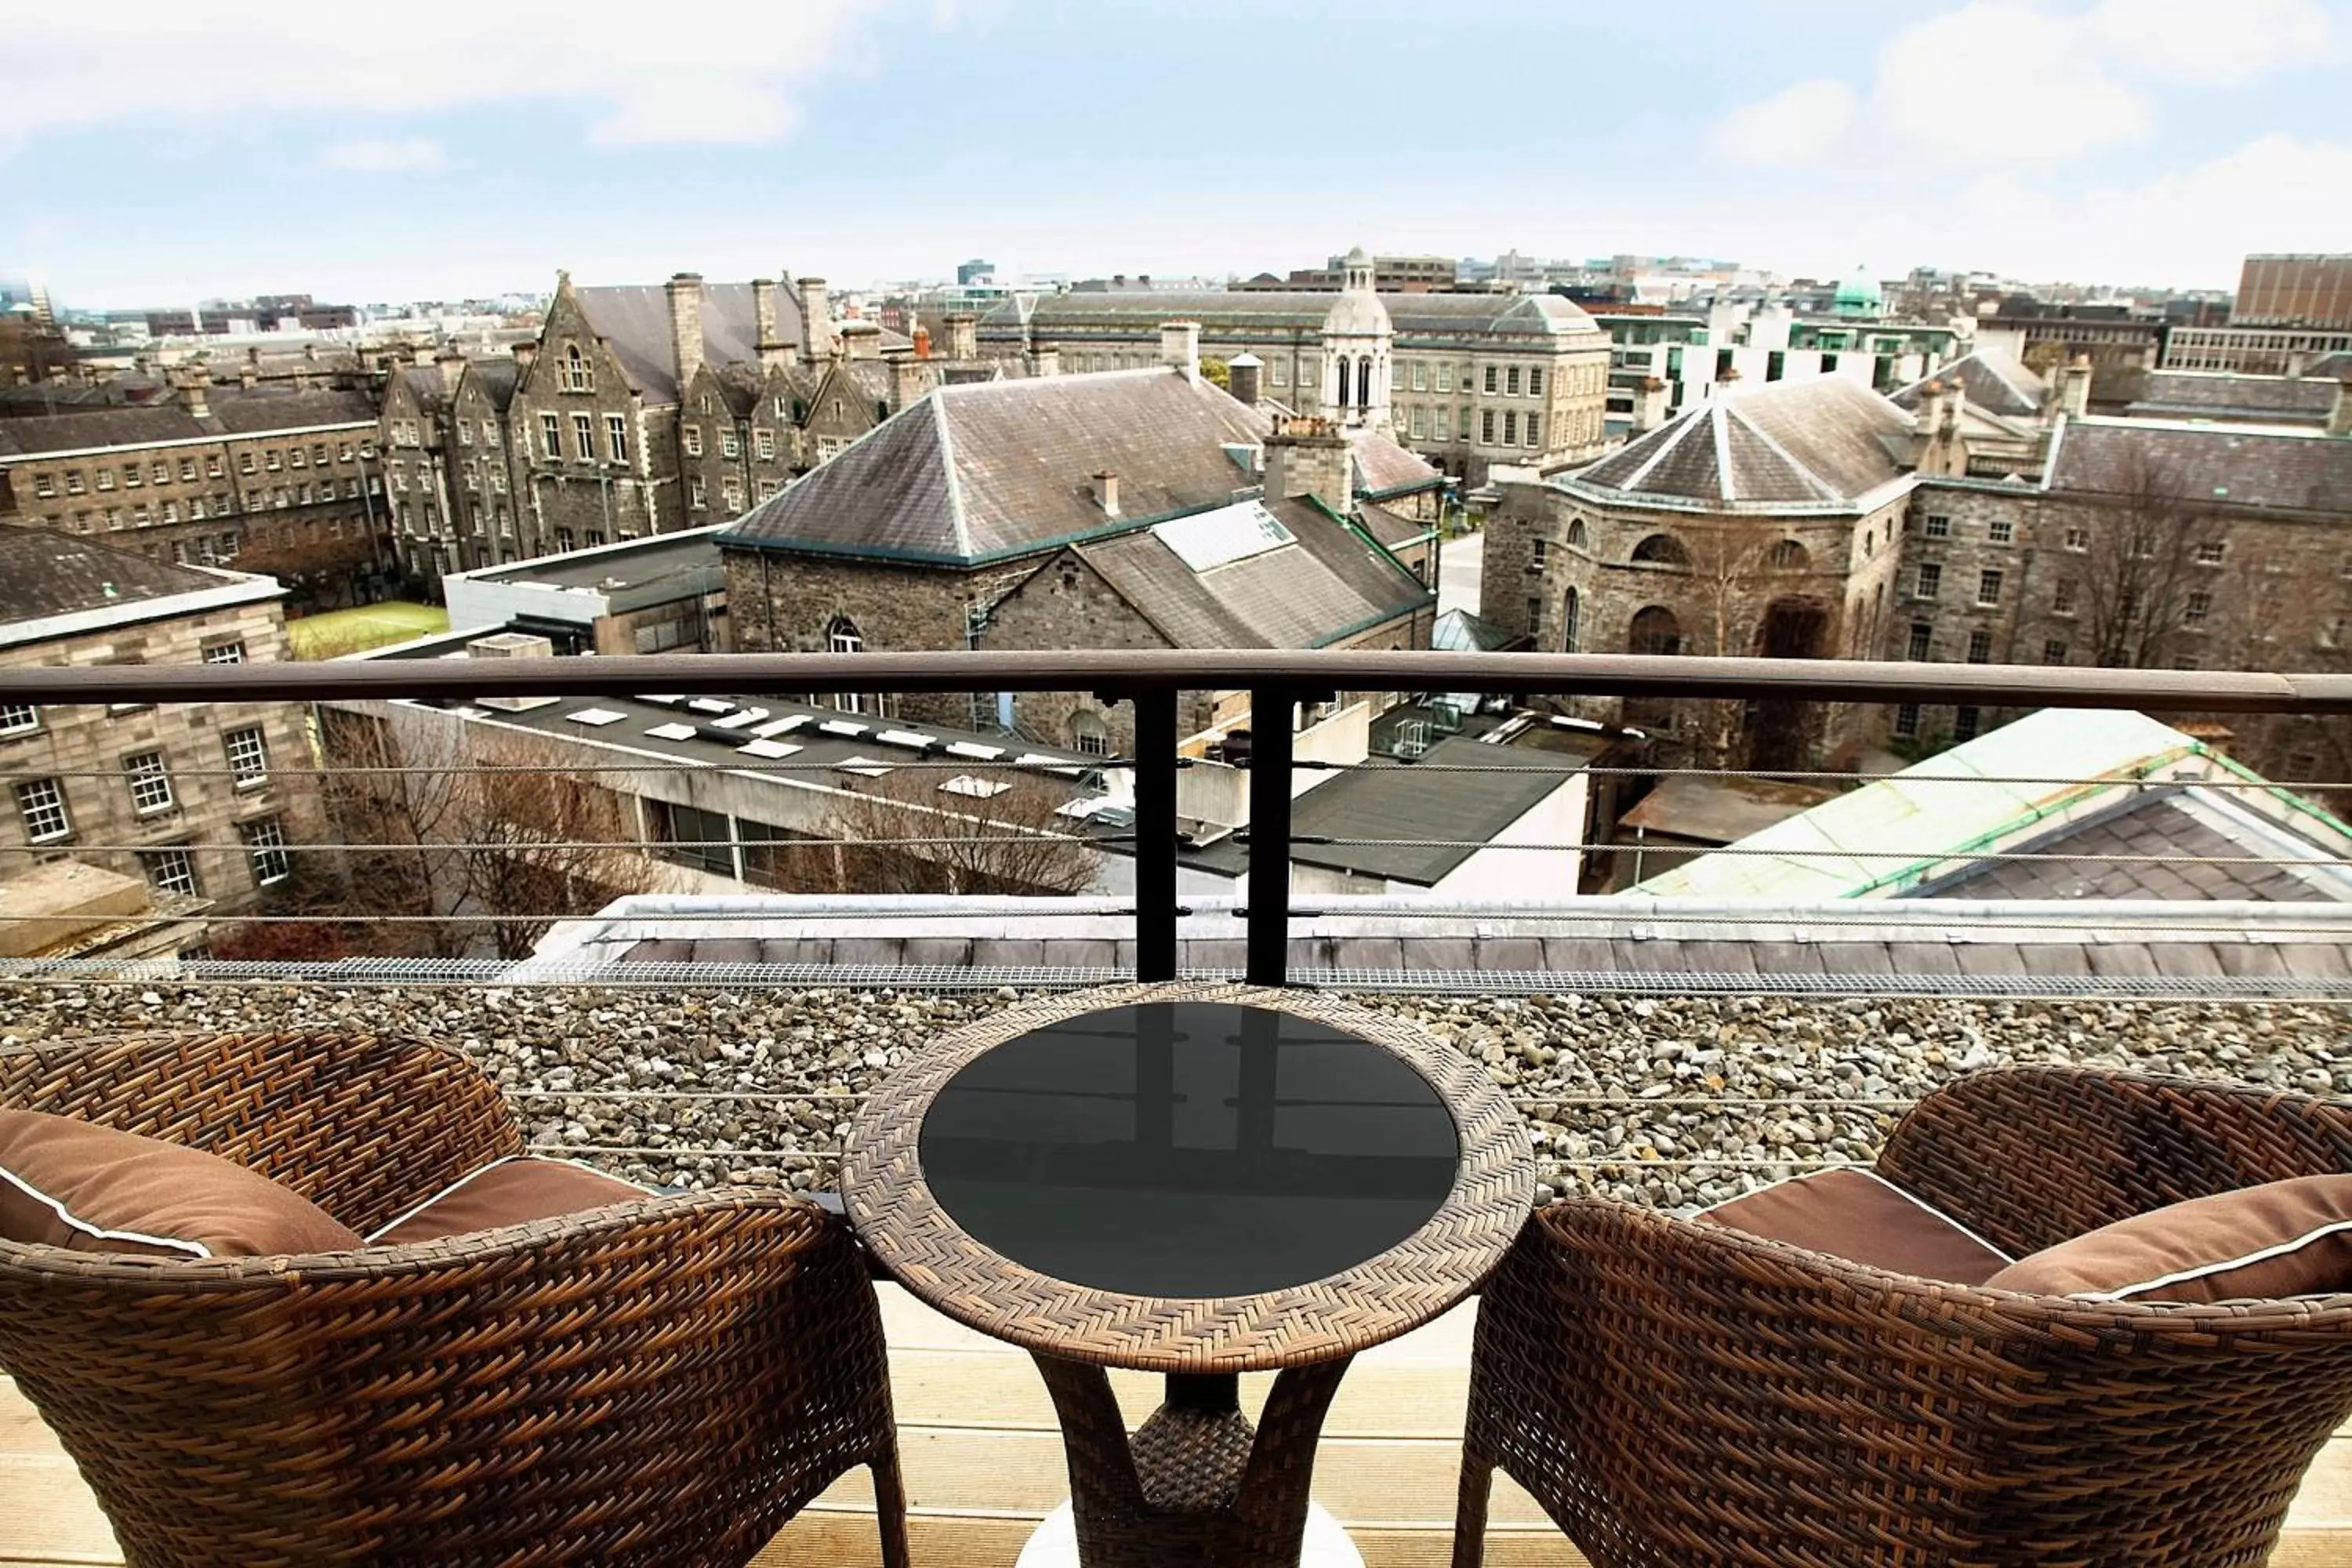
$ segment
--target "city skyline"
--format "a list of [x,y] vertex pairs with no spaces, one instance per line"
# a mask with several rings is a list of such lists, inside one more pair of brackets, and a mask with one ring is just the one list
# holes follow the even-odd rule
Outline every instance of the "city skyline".
[[[1583,4],[1529,15],[1313,4],[1272,10],[1213,0],[1176,16],[1133,7],[976,0],[803,0],[788,13],[722,3],[689,29],[604,31],[565,10],[531,4],[480,13],[427,0],[394,33],[372,21],[286,32],[231,6],[143,4],[12,16],[11,37],[44,68],[23,79],[0,161],[20,200],[0,225],[0,271],[41,277],[66,306],[131,308],[288,289],[359,303],[546,289],[559,266],[596,282],[817,272],[850,283],[948,273],[965,256],[990,256],[1010,272],[1240,275],[1306,266],[1358,241],[1379,252],[1718,255],[1791,275],[1896,277],[1917,265],[1981,268],[2032,280],[2228,289],[2245,252],[2352,250],[2352,211],[2321,195],[2352,186],[2352,147],[2328,121],[2352,33],[2352,0],[2242,0],[2219,35],[2191,0],[1995,0],[1912,5],[1896,20],[1851,0],[1687,7],[1674,28]],[[205,90],[126,92],[121,47],[136,33]]]

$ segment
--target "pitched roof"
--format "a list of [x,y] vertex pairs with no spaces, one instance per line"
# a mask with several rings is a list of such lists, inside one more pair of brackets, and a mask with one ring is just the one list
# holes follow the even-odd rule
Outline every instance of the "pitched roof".
[[2049,396],[2049,383],[2006,350],[1984,347],[1937,369],[1930,375],[1891,395],[1891,401],[1907,410],[1916,411],[1926,387],[1933,382],[1958,387],[1970,406],[2013,418],[2030,418],[2042,412]]
[[[1211,648],[1253,647],[1305,648],[1323,647],[1429,605],[1434,596],[1391,558],[1309,500],[1239,502],[1226,511],[1270,517],[1289,533],[1289,542],[1200,570],[1188,563],[1160,529],[1147,529],[1079,546],[1076,552],[1175,647]],[[1184,521],[1215,525],[1221,514],[1209,512]]]
[[1444,477],[1442,471],[1391,437],[1367,428],[1360,428],[1350,436],[1359,489],[1377,496],[1441,485]]
[[509,409],[520,380],[520,365],[510,357],[492,357],[468,363],[467,379],[478,384],[496,407],[503,414]]
[[75,536],[33,527],[0,526],[0,624],[15,623],[216,589],[248,578],[175,564]]
[[[2089,868],[1986,857],[2036,853],[2197,855],[2226,860],[2339,858],[2352,840],[2308,803],[2263,783],[2180,731],[2132,710],[2049,710],[2035,713],[1738,840],[1740,854],[1701,856],[1637,886],[1634,894],[1662,897],[1789,900],[1904,897],[2072,897],[2067,888],[2112,888],[2119,897],[2268,899],[2279,897],[2278,867],[2089,862]],[[2151,797],[2179,796],[2184,791],[2199,800],[2191,820],[2177,823],[2160,815],[2125,827],[2119,823]],[[2337,888],[2315,896],[2352,900],[2352,876],[2339,866],[2307,886]],[[2301,835],[2306,829],[2329,840],[2323,852]]]
[[1914,418],[1879,395],[1840,376],[1776,383],[1709,399],[1600,462],[1554,480],[1570,490],[1588,490],[1604,499],[1719,509],[1752,505],[1839,511],[1853,511],[1864,499],[1908,477],[1908,468],[1893,455],[1914,433]]
[[282,387],[243,389],[215,387],[208,390],[209,413],[201,420],[182,405],[101,408],[66,414],[0,420],[0,458],[94,449],[130,447],[339,425],[373,425],[377,412],[374,402],[364,392]]
[[[577,287],[574,295],[594,331],[607,342],[632,384],[654,405],[675,404],[678,397],[669,302],[665,285]],[[704,283],[699,310],[706,362],[716,365],[758,362],[759,339],[752,284],[748,283]],[[795,290],[779,284],[773,293],[779,340],[796,344],[803,341],[803,317]]]
[[[959,564],[1017,558],[1158,519],[1223,506],[1255,487],[1255,479],[1229,448],[1261,444],[1270,422],[1212,385],[1165,368],[940,387],[737,521],[721,540],[727,545]],[[1120,515],[1108,518],[1093,497],[1092,475],[1107,469],[1118,477]]]
[[2055,444],[2045,488],[2056,492],[2125,494],[2153,476],[2191,502],[2225,501],[2231,506],[2308,512],[2352,514],[2352,441],[2316,431],[2271,431],[2243,426],[2093,417],[2065,421]]
[[2325,424],[2334,407],[2340,385],[2334,378],[2252,375],[2216,372],[2156,371],[2147,373],[2143,393],[2128,408],[2133,416],[2232,417],[2279,422]]

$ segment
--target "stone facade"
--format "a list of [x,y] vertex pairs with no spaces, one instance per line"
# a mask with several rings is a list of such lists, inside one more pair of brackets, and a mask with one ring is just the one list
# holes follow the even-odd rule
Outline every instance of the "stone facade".
[[185,378],[169,404],[0,420],[0,521],[107,541],[160,561],[228,564],[279,577],[299,604],[322,609],[379,596],[380,573],[391,561],[388,516],[376,457],[376,429],[365,395],[317,389],[213,389],[198,374]]
[[[300,783],[311,762],[304,710],[299,704],[257,702],[136,707],[0,707],[0,765],[12,793],[0,819],[0,861],[19,868],[28,859],[15,847],[33,845],[38,859],[70,858],[143,879],[157,893],[205,898],[224,911],[246,908],[290,868],[291,846],[319,843],[321,828],[314,797]],[[222,575],[219,589],[125,604],[113,624],[56,637],[26,638],[0,645],[0,668],[125,663],[269,662],[284,657],[283,593],[266,581]],[[240,597],[229,590],[241,583],[254,590]]]

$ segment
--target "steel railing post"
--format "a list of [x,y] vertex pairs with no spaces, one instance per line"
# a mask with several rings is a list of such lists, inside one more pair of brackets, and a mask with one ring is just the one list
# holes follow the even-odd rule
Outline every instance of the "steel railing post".
[[1275,986],[1286,984],[1289,931],[1294,728],[1297,692],[1286,686],[1260,686],[1252,689],[1249,803],[1250,806],[1245,975],[1250,984]]
[[1143,982],[1174,980],[1178,973],[1178,925],[1177,694],[1173,688],[1151,688],[1134,694],[1135,826],[1136,976]]

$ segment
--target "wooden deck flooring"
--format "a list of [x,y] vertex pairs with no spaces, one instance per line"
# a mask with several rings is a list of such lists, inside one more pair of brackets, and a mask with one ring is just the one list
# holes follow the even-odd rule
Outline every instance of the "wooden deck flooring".
[[[882,1288],[908,1488],[915,1563],[964,1568],[1009,1568],[1037,1521],[1067,1495],[1060,1445],[1050,1405],[1025,1354],[950,1321],[887,1286]],[[1360,1355],[1329,1413],[1314,1494],[1351,1532],[1370,1568],[1439,1568],[1447,1562],[1473,1309],[1465,1308],[1405,1338]],[[15,1568],[121,1564],[108,1525],[56,1440],[7,1380],[0,1377],[0,1563]],[[862,1568],[877,1561],[868,1488],[863,1474],[844,1480],[778,1536],[757,1560],[768,1568]],[[2340,1568],[2352,1562],[2352,1426],[2335,1439],[2301,1492],[2273,1568]],[[1494,1568],[1575,1568],[1583,1562],[1518,1489],[1497,1477],[1487,1560]],[[1122,1373],[1115,1381],[1133,1423],[1159,1400],[1158,1379]],[[1244,1380],[1244,1401],[1262,1400],[1267,1378]]]

